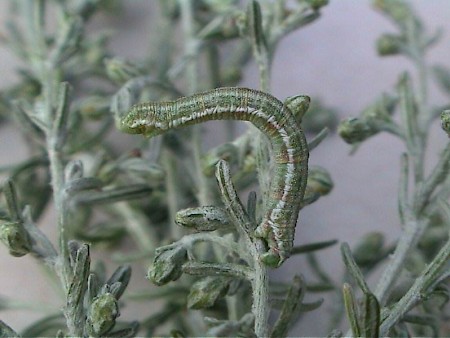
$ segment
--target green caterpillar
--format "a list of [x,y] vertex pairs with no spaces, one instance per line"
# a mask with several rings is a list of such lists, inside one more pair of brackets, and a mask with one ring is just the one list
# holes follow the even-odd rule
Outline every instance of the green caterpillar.
[[251,122],[268,137],[272,145],[274,156],[274,173],[270,187],[269,196],[263,218],[255,232],[256,237],[264,238],[267,242],[269,249],[261,258],[268,266],[278,266],[289,256],[292,249],[298,214],[307,183],[308,149],[304,134],[296,118],[305,112],[309,104],[309,98],[305,96],[297,96],[289,98],[283,103],[269,94],[251,89],[230,87],[217,89],[168,102],[152,102],[144,103],[133,106],[127,115],[121,119],[119,127],[122,131],[135,134],[142,134],[148,137],[152,137],[163,133],[171,129],[199,123],[210,120],[242,120]]

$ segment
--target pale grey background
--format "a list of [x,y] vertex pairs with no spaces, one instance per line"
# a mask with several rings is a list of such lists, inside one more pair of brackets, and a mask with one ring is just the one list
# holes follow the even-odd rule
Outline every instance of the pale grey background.
[[[395,32],[392,24],[372,9],[368,0],[331,0],[329,6],[324,9],[322,19],[302,30],[292,34],[281,43],[274,63],[272,88],[275,95],[280,98],[299,93],[321,98],[325,103],[338,108],[342,118],[356,114],[375,98],[381,91],[390,91],[395,84],[400,71],[413,68],[406,60],[400,57],[378,58],[373,46],[376,39],[382,32]],[[349,156],[349,147],[334,135],[311,153],[311,164],[318,164],[329,170],[335,182],[335,188],[331,195],[302,211],[297,229],[297,242],[302,243],[335,238],[353,243],[366,232],[377,230],[388,234],[393,238],[399,234],[399,223],[397,213],[397,189],[399,156],[404,149],[399,140],[387,135],[380,135],[365,143],[355,155]],[[46,304],[63,305],[53,296],[54,290],[42,276],[40,269],[30,257],[17,259],[8,255],[4,247],[0,245],[0,296],[13,295],[23,301],[31,299],[42,301],[42,311],[19,316],[17,312],[0,312],[0,318],[19,330],[42,314]],[[112,46],[118,55],[125,57],[139,57],[145,52],[144,47],[151,24],[151,1],[136,0],[127,2],[127,10],[117,19],[98,17],[92,26],[92,30],[106,25],[115,30]],[[443,63],[450,67],[450,32],[449,28],[450,10],[449,2],[444,0],[425,1],[416,0],[411,2],[427,24],[429,30],[434,31],[440,26],[443,30],[443,40],[429,53],[429,61]],[[0,165],[14,162],[25,156],[21,142],[13,130],[2,128],[0,132]],[[17,64],[11,53],[1,45],[0,50],[1,89],[12,82]],[[301,327],[297,327],[297,334],[316,336],[323,332],[323,325],[318,313],[308,315],[308,319]],[[283,279],[298,273],[304,273],[304,262],[300,259],[292,259],[274,273],[274,278]],[[321,257],[325,257],[325,269],[338,273],[342,270],[338,247],[325,251]],[[437,127],[429,142],[434,156],[447,139]],[[258,86],[255,67],[251,65],[242,85],[254,88]],[[431,101],[437,105],[448,102],[443,94],[434,87],[430,88]],[[123,310],[123,318],[140,318],[139,306],[132,306]],[[144,271],[135,270],[132,285],[147,285],[143,281]],[[42,229],[54,239],[52,217],[48,217]],[[6,1],[1,1],[0,6],[0,19],[5,22]],[[330,306],[329,300],[323,307],[322,311],[326,311]]]

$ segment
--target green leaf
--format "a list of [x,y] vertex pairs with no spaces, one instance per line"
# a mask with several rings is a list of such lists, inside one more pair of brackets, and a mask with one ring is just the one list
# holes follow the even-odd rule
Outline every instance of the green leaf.
[[248,32],[252,40],[252,43],[256,50],[257,54],[262,55],[267,53],[267,43],[266,38],[264,33],[263,24],[261,9],[259,2],[255,0],[252,0],[248,7],[247,12],[247,21],[248,19],[247,26]]
[[[73,275],[67,295],[67,303],[64,311],[70,322],[71,328],[70,326],[71,332],[80,332],[81,327],[83,327],[84,319],[84,308],[83,306],[84,296],[87,290],[87,285],[90,268],[90,262],[89,247],[86,243],[78,247],[74,263]],[[76,327],[78,331],[73,331],[71,330]]]
[[131,278],[131,275],[132,271],[131,266],[127,265],[123,265],[118,267],[111,276],[105,284],[112,285],[118,282],[120,282],[121,283],[119,291],[115,293],[116,298],[119,300],[126,288]]
[[274,338],[279,337],[285,337],[288,331],[289,325],[296,316],[298,307],[301,305],[302,300],[304,296],[304,283],[302,277],[298,276],[295,276],[288,292],[281,312],[279,317],[276,322],[273,328],[270,336]]
[[80,204],[87,204],[91,205],[98,204],[108,204],[117,202],[122,201],[136,199],[141,198],[149,195],[154,189],[148,185],[140,184],[135,184],[127,186],[108,189],[98,192],[97,191],[81,192],[74,196],[72,200],[75,205]]
[[253,270],[244,265],[229,263],[224,263],[218,264],[214,263],[198,262],[190,261],[183,264],[183,272],[189,274],[193,275],[214,276],[218,276],[235,277],[250,280],[253,276]]
[[328,127],[324,127],[324,128],[320,130],[318,134],[313,137],[308,143],[308,148],[310,152],[315,148],[322,143],[322,141],[326,139],[330,132],[330,130]]
[[441,88],[448,93],[450,93],[450,70],[447,68],[443,66],[437,65],[432,68],[433,74]]
[[308,253],[320,250],[333,246],[338,243],[338,240],[330,240],[326,241],[312,243],[309,243],[304,245],[298,246],[293,247],[291,254],[292,255]]
[[301,312],[309,312],[313,311],[317,309],[323,304],[324,300],[323,298],[319,298],[317,301],[305,303],[302,303],[299,310]]
[[79,192],[83,191],[90,190],[98,189],[102,187],[102,182],[98,178],[90,177],[80,177],[82,178],[75,179],[68,181],[65,185],[64,191],[67,195],[72,196]]
[[187,308],[198,309],[207,308],[211,307],[215,304],[218,299],[223,298],[226,294],[228,290],[232,278],[209,276],[206,277],[201,279],[194,283],[191,287],[190,292],[187,298],[188,300]]
[[231,179],[230,168],[226,161],[220,160],[216,166],[216,178],[220,187],[222,200],[230,216],[237,228],[248,240],[250,243],[256,226],[250,219],[248,215],[245,211],[242,203],[238,196]]
[[256,216],[257,200],[257,196],[255,191],[251,191],[248,196],[247,203],[247,212],[249,217],[254,224],[256,224]]
[[439,333],[440,329],[439,328],[439,323],[437,319],[436,321],[436,318],[432,316],[422,315],[417,315],[407,314],[403,319],[404,322],[406,322],[429,327],[432,331],[432,336],[435,337],[439,337]]
[[378,302],[375,296],[371,293],[363,293],[362,316],[361,325],[362,337],[379,337],[380,319],[380,307]]
[[21,337],[46,337],[55,334],[58,330],[62,330],[67,329],[64,319],[64,315],[60,312],[53,315],[47,316],[41,319],[36,321],[24,329],[21,333]]
[[110,332],[106,335],[109,337],[113,337],[128,338],[135,337],[137,334],[140,326],[138,322],[130,322],[129,327]]
[[354,279],[363,292],[370,293],[370,291],[362,273],[355,261],[352,254],[349,246],[348,243],[343,243],[341,246],[341,251],[343,259],[348,271],[350,274]]
[[66,82],[62,82],[59,87],[58,100],[58,104],[55,115],[53,123],[53,134],[55,145],[55,149],[61,149],[65,143],[68,135],[68,126],[69,104],[69,97],[70,85]]
[[20,337],[14,330],[1,320],[0,321],[0,338],[18,338]]
[[344,283],[343,288],[343,295],[345,308],[347,317],[349,321],[352,332],[354,337],[361,337],[361,330],[359,324],[357,311],[355,303],[355,299],[352,288],[348,283]]
[[19,221],[22,220],[21,212],[21,208],[18,199],[15,185],[13,181],[9,179],[8,179],[3,183],[2,187],[3,193],[5,197],[11,220],[15,221]]

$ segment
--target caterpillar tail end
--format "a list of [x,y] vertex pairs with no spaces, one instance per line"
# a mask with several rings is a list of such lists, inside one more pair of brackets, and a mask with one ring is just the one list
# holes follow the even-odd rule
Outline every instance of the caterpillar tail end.
[[264,223],[258,227],[255,231],[255,237],[264,239],[269,247],[268,251],[264,253],[260,256],[260,260],[267,266],[271,268],[277,268],[288,258],[284,255],[282,253],[277,245],[272,229],[268,225]]
[[278,250],[271,248],[270,250],[260,256],[260,260],[267,266],[271,268],[278,268],[284,261],[284,260],[279,254]]

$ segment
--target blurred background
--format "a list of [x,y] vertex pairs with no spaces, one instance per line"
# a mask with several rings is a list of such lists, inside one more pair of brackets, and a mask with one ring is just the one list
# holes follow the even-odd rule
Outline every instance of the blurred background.
[[[275,57],[272,75],[272,93],[280,99],[297,94],[307,94],[314,100],[318,98],[326,105],[337,109],[340,118],[355,116],[383,91],[390,92],[395,86],[399,74],[405,70],[413,70],[409,61],[402,57],[379,58],[375,48],[375,41],[382,33],[395,32],[393,25],[372,7],[370,0],[330,0],[330,4],[323,9],[321,19],[282,40]],[[336,239],[354,244],[361,236],[370,231],[379,231],[386,234],[388,243],[397,237],[400,231],[397,207],[397,186],[399,175],[399,158],[404,146],[395,138],[386,134],[377,135],[362,145],[354,155],[349,155],[350,147],[333,133],[311,153],[310,164],[324,166],[332,176],[335,186],[331,194],[301,212],[296,238],[297,244]],[[110,47],[116,55],[131,59],[141,57],[147,50],[147,36],[152,24],[152,1],[144,0],[123,1],[125,10],[116,17],[97,16],[89,28],[93,31],[107,27],[114,32]],[[4,247],[0,245],[0,296],[13,296],[23,301],[39,301],[43,310],[48,306],[63,306],[53,297],[54,289],[42,275],[42,271],[29,256],[18,259],[10,256]],[[424,1],[420,0],[409,1],[426,24],[426,28],[430,33],[442,28],[442,38],[428,55],[428,62],[450,66],[450,6],[447,0]],[[2,126],[0,130],[0,166],[19,161],[26,156],[21,140],[12,129]],[[8,49],[0,45],[0,90],[14,82],[19,63]],[[330,300],[326,301],[320,310],[306,315],[309,319],[295,329],[298,334],[316,336],[323,332],[320,316],[330,310]],[[18,330],[40,316],[39,312],[25,312],[9,311],[0,313],[0,318]],[[298,273],[307,274],[305,262],[300,258],[293,258],[273,273],[273,279],[288,279]],[[340,275],[342,266],[338,245],[320,253],[320,258],[324,258],[324,268],[333,275]],[[436,156],[446,140],[445,134],[436,127],[430,141],[431,154]],[[241,85],[253,88],[258,88],[256,65],[250,64]],[[124,319],[139,319],[143,304],[130,304],[122,313]],[[433,85],[430,91],[430,102],[437,106],[448,102],[448,98]],[[130,287],[144,287],[149,283],[144,279],[145,271],[135,270]],[[41,226],[49,237],[55,240],[53,216],[48,214]],[[0,22],[4,23],[8,12],[6,1],[0,1]],[[215,131],[207,131],[210,141],[215,137]],[[435,164],[435,156],[426,160]]]

